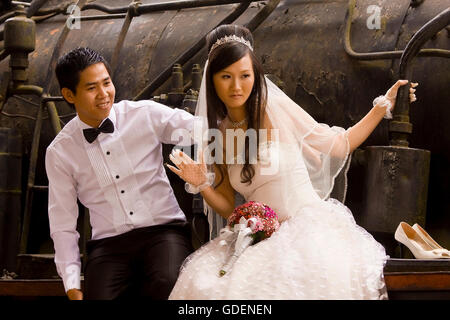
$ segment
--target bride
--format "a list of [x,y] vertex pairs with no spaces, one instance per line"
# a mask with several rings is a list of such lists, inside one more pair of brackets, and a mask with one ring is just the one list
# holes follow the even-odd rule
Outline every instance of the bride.
[[[383,275],[383,268],[388,257],[383,247],[366,231],[357,225],[349,209],[337,200],[329,198],[336,175],[348,165],[350,153],[365,140],[384,117],[388,117],[394,106],[398,88],[406,84],[408,80],[399,80],[383,95],[374,100],[374,106],[363,119],[347,130],[318,123],[269,80],[265,77],[261,66],[253,52],[253,37],[246,28],[235,25],[223,25],[212,31],[207,38],[209,52],[198,100],[196,114],[209,132],[220,132],[215,137],[215,150],[204,148],[201,156],[195,161],[180,151],[172,159],[176,166],[167,166],[187,183],[188,191],[200,192],[207,205],[210,222],[214,219],[212,209],[226,219],[235,208],[235,190],[247,200],[261,202],[271,207],[278,215],[281,226],[271,237],[247,248],[235,262],[230,272],[220,277],[219,272],[229,255],[228,247],[223,245],[218,237],[210,241],[188,257],[184,263],[169,299],[387,299],[387,293]],[[245,143],[234,143],[240,138],[238,133],[246,133]],[[418,84],[411,84],[410,100],[415,101],[414,88]],[[256,141],[247,132],[256,132]],[[202,146],[213,139],[205,139]]]

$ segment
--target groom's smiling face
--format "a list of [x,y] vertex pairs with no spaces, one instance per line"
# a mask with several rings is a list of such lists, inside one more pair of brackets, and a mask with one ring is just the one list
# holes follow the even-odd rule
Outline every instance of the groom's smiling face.
[[108,72],[104,64],[100,62],[89,66],[80,72],[78,85],[77,85],[75,93],[67,88],[63,88],[61,91],[66,100],[74,105],[80,120],[93,127],[98,127],[103,120],[108,117],[115,97],[115,88]]

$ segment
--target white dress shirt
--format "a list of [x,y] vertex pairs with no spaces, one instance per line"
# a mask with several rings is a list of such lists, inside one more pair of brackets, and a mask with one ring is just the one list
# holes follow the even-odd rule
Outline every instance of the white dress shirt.
[[55,262],[58,274],[62,277],[66,291],[73,288],[80,289],[80,257],[78,243],[79,234],[76,230],[78,214],[77,197],[90,213],[90,223],[92,227],[92,240],[118,235],[136,228],[167,223],[173,220],[182,220],[186,219],[177,202],[163,166],[162,147],[161,143],[176,144],[181,141],[172,141],[172,133],[177,129],[193,130],[193,116],[187,112],[179,109],[173,109],[149,100],[135,102],[131,101],[122,101],[113,105],[108,118],[114,123],[114,133],[101,133],[91,145],[85,140],[82,130],[90,127],[77,116],[67,123],[61,131],[47,148],[45,164],[49,182],[49,202],[48,207],[51,237],[55,248]]

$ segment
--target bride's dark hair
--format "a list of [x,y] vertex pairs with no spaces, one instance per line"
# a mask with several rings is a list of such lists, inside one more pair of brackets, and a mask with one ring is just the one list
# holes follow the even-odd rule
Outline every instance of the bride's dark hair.
[[[221,25],[209,33],[207,37],[207,48],[209,53],[208,57],[209,61],[205,76],[206,80],[207,114],[209,128],[218,128],[218,124],[227,116],[227,110],[224,104],[218,96],[215,89],[213,81],[213,75],[241,59],[248,54],[251,58],[254,75],[254,84],[250,95],[246,104],[246,111],[248,118],[248,129],[255,129],[257,133],[257,155],[259,151],[259,130],[262,126],[263,116],[265,108],[267,93],[267,88],[261,63],[250,48],[241,42],[233,41],[225,43],[215,48],[210,52],[211,48],[217,40],[226,36],[235,35],[249,41],[252,47],[254,46],[253,36],[247,28],[236,25]],[[253,165],[249,163],[249,150],[248,139],[245,140],[245,161],[241,173],[241,182],[250,184],[255,172]],[[221,174],[221,178],[219,184],[223,181],[223,170],[222,166],[217,166]]]

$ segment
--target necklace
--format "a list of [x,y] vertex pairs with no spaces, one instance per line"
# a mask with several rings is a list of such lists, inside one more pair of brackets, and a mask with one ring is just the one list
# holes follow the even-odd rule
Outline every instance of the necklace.
[[227,114],[227,116],[231,124],[235,129],[240,127],[247,123],[247,118],[242,119],[242,120],[237,122],[232,120],[231,119]]

